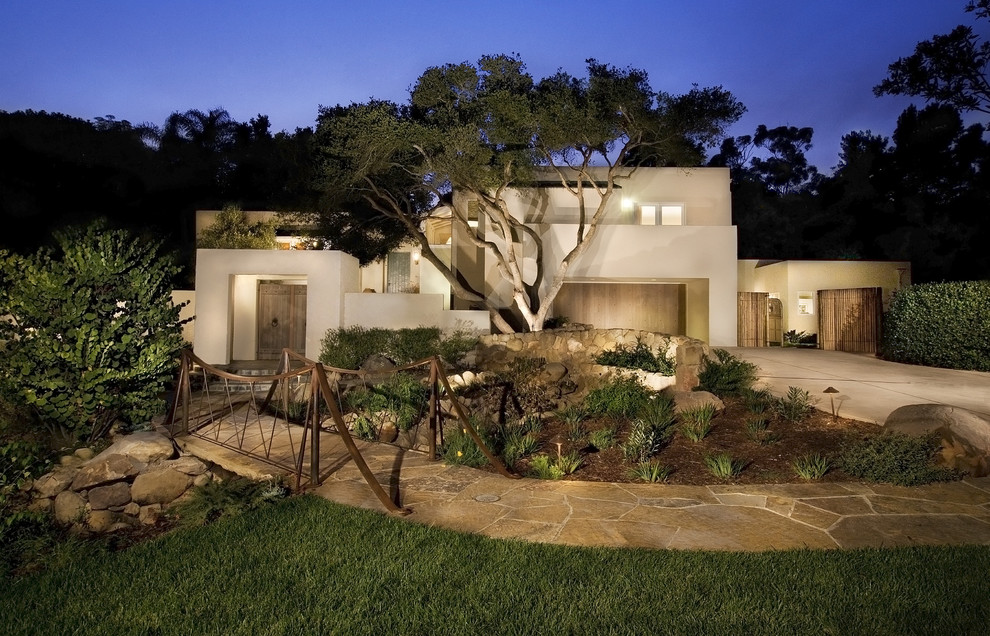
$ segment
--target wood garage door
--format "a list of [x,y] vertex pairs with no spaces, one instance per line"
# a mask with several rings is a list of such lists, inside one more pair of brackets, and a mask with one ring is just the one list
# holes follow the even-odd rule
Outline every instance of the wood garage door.
[[554,300],[553,315],[564,316],[571,322],[589,324],[600,329],[621,328],[634,329],[678,335],[684,335],[686,330],[686,286],[682,284],[616,283],[565,283]]
[[277,359],[280,355],[283,348],[289,348],[298,353],[305,355],[306,314],[306,297],[307,287],[303,285],[261,282],[258,289],[258,337],[257,356],[258,360]]
[[768,347],[767,329],[768,311],[768,292],[738,292],[737,327],[737,345],[741,347]]
[[847,289],[819,290],[817,296],[819,311],[819,344],[822,349],[854,352],[877,353],[880,334],[880,320],[882,309],[882,289],[877,287]]

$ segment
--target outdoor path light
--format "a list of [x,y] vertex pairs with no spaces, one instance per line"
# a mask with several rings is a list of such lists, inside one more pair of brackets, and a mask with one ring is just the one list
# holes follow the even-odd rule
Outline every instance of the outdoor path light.
[[839,393],[839,391],[833,387],[829,386],[822,392],[829,395],[830,398],[831,408],[833,418],[837,417],[834,404],[834,394]]

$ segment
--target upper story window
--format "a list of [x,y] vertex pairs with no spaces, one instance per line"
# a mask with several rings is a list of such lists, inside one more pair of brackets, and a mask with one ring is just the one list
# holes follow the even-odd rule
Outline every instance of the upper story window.
[[638,206],[637,223],[641,225],[684,225],[684,204],[669,204],[645,203]]

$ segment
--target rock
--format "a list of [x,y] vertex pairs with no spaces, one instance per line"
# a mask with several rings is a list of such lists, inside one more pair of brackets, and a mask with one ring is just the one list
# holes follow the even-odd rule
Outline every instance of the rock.
[[393,422],[384,422],[381,427],[378,434],[378,440],[381,442],[390,443],[394,442],[398,435],[398,428]]
[[107,532],[114,524],[118,522],[118,514],[107,510],[95,510],[90,512],[86,519],[86,526],[91,530],[95,532]]
[[95,487],[88,491],[88,496],[91,510],[104,510],[118,506],[123,506],[131,501],[130,485],[125,482],[117,482],[106,486]]
[[78,467],[83,464],[83,460],[75,455],[64,455],[59,458],[59,465],[67,468]]
[[193,487],[201,487],[211,482],[213,478],[211,474],[207,472],[196,476],[193,481]]
[[71,485],[72,490],[78,491],[117,481],[122,481],[136,476],[145,468],[146,464],[132,457],[120,454],[111,454],[101,453],[78,471]]
[[56,522],[63,524],[68,524],[76,522],[84,517],[87,509],[87,503],[85,499],[77,493],[70,490],[66,490],[61,492],[55,497],[53,510]]
[[139,514],[140,510],[140,505],[132,501],[125,505],[122,512],[127,515],[135,517]]
[[162,504],[152,504],[150,505],[142,506],[138,516],[138,521],[145,525],[154,525],[160,519],[162,512]]
[[64,467],[58,467],[53,471],[42,476],[34,481],[33,488],[40,497],[54,497],[59,493],[69,488],[78,471],[76,468]]
[[676,391],[671,391],[675,401],[675,412],[678,413],[700,407],[710,403],[715,406],[716,411],[724,410],[725,406],[721,399],[709,392],[703,391]]
[[186,455],[173,460],[167,460],[157,465],[162,468],[169,468],[190,476],[197,476],[207,472],[207,465],[195,457]]
[[943,442],[942,463],[950,467],[965,471],[974,477],[986,476],[990,470],[990,421],[969,411],[940,404],[917,404],[899,407],[889,414],[883,425],[885,430],[897,431],[913,435],[922,435],[933,431],[941,435]]
[[93,449],[87,447],[83,447],[75,450],[74,455],[83,461],[87,461],[91,459],[95,456]]
[[562,364],[558,362],[556,363],[549,363],[543,366],[538,376],[539,382],[556,383],[562,380],[568,374],[568,369]]
[[166,504],[176,499],[188,489],[192,482],[192,478],[171,468],[167,468],[139,474],[135,479],[131,488],[131,496],[134,501],[140,504]]
[[103,457],[115,454],[125,455],[133,458],[138,461],[148,464],[161,460],[170,459],[176,455],[176,450],[171,440],[165,435],[152,431],[143,431],[117,437],[112,445],[97,456],[91,462],[99,461]]
[[381,354],[375,354],[370,356],[363,362],[359,365],[359,369],[363,370],[371,374],[376,374],[391,371],[397,366],[392,360]]

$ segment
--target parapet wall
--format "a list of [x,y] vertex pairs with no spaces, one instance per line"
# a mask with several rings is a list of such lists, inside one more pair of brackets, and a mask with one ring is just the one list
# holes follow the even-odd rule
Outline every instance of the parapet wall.
[[542,357],[549,363],[562,363],[573,377],[601,376],[611,368],[599,365],[594,361],[600,353],[622,346],[633,349],[640,340],[657,355],[666,355],[675,360],[676,376],[672,384],[677,391],[689,391],[698,385],[698,370],[705,355],[710,353],[710,346],[703,341],[687,337],[629,329],[597,329],[583,325],[569,325],[563,328],[536,332],[485,335],[481,337],[478,349],[478,362],[482,368],[500,370],[508,367],[514,359]]

